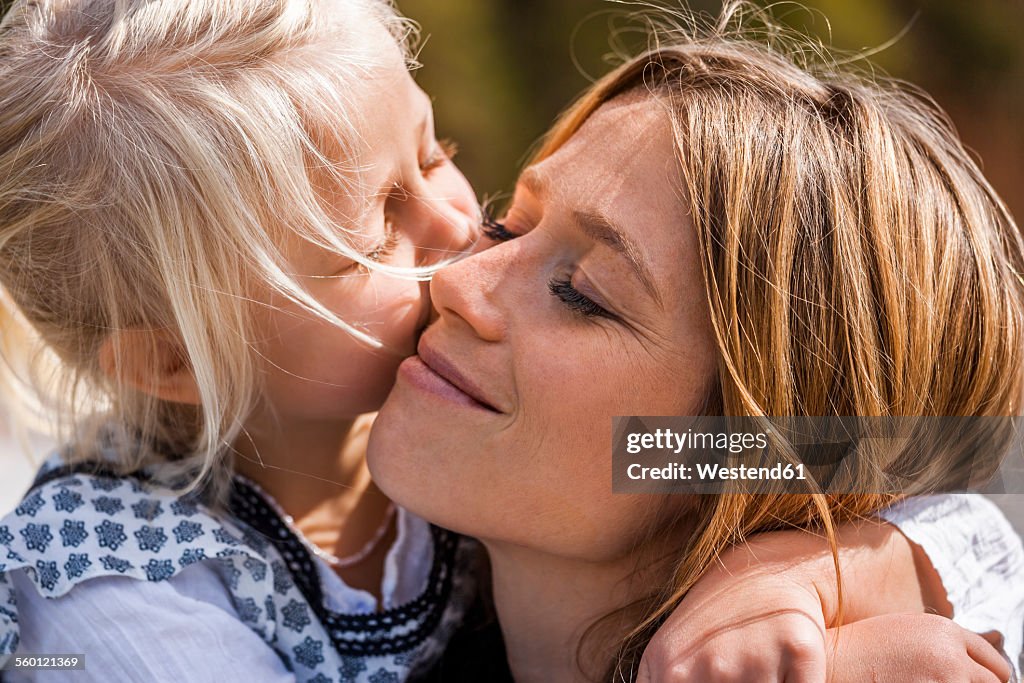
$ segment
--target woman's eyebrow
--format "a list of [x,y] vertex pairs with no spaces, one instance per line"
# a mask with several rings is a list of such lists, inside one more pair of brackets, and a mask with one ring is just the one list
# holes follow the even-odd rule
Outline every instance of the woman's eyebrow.
[[594,240],[601,241],[626,258],[637,277],[652,298],[661,306],[662,301],[650,271],[647,267],[641,251],[636,244],[627,237],[623,230],[616,225],[603,214],[584,210],[573,210],[572,215],[573,221],[579,230]]

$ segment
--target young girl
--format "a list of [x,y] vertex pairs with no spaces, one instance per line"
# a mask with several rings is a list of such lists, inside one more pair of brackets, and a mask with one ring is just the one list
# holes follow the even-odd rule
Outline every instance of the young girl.
[[[400,675],[438,646],[431,640],[445,623],[457,618],[463,586],[452,579],[459,540],[398,511],[369,484],[362,456],[366,428],[355,417],[378,407],[430,311],[422,279],[473,240],[480,221],[472,190],[434,137],[430,100],[410,79],[401,45],[408,28],[386,3],[373,0],[322,2],[52,2],[16,4],[4,20],[0,138],[3,172],[2,284],[53,358],[70,433],[67,447],[47,465],[22,505],[0,527],[5,556],[3,654],[14,651],[19,632],[25,652],[84,651],[88,669],[108,680],[235,679],[239,672],[271,680],[295,669],[299,679]],[[238,480],[228,493],[230,472],[253,473],[253,481]],[[83,465],[88,475],[72,476],[60,464]],[[286,526],[288,515],[301,520],[302,537]],[[327,561],[315,563],[307,548],[323,549]]]
[[[16,3],[3,20],[0,47],[0,279],[16,314],[40,341],[24,368],[63,420],[67,443],[42,469],[20,506],[0,522],[0,665],[21,654],[85,653],[83,680],[397,681],[435,660],[473,595],[473,548],[467,541],[394,507],[369,481],[364,458],[368,422],[359,416],[378,408],[431,312],[424,280],[475,242],[480,215],[471,190],[434,136],[429,100],[408,75],[403,47],[408,27],[383,0],[195,0],[188,3],[52,0]],[[932,553],[937,567],[960,550]],[[961,513],[993,519],[986,507]],[[984,551],[1006,554],[995,542]]]

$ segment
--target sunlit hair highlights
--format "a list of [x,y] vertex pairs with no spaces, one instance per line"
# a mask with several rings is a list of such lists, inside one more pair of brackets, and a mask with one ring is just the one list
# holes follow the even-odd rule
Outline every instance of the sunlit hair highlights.
[[[762,416],[1019,415],[1024,367],[1024,251],[1016,223],[963,145],[945,114],[922,92],[845,68],[812,41],[779,30],[760,10],[730,2],[717,25],[703,25],[688,15],[656,14],[651,48],[596,82],[548,134],[534,162],[552,154],[604,103],[623,94],[650,96],[669,116],[685,187],[680,188],[696,232],[719,363],[717,389],[707,403],[711,414]],[[673,585],[646,604],[645,618],[621,649],[615,680],[628,680],[652,631],[726,548],[759,531],[798,526],[822,529],[834,544],[834,523],[874,512],[894,499],[884,495],[728,495],[699,497],[696,530],[676,566]],[[937,451],[922,478],[941,479],[952,465]]]
[[[345,233],[358,223],[325,204],[324,192],[358,199],[364,195],[356,143],[362,122],[348,95],[390,59],[410,59],[405,47],[411,29],[386,0],[191,0],[187,2],[115,0],[39,0],[14,3],[0,26],[0,279],[12,309],[7,329],[27,320],[37,344],[5,343],[7,370],[43,391],[43,408],[57,413],[71,459],[94,457],[99,436],[133,445],[106,449],[112,464],[127,470],[150,465],[169,479],[201,466],[198,479],[224,483],[223,449],[235,438],[260,393],[252,309],[271,295],[345,329],[371,347],[381,345],[354,320],[340,320],[317,301],[291,271],[280,246],[288,232],[373,267],[380,267],[349,246]],[[153,344],[169,344],[195,377],[202,402],[196,407],[163,402],[100,367],[99,348],[123,330],[157,331],[143,336]],[[399,276],[426,279],[432,269],[403,270]],[[161,444],[177,452],[176,465],[160,454]],[[375,24],[384,26],[395,41],[390,47]],[[122,361],[115,343],[113,367]],[[153,360],[168,354],[140,354]]]

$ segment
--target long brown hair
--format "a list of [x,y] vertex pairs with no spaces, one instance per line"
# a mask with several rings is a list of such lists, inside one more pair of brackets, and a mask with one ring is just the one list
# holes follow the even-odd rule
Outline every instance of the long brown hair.
[[[657,44],[600,79],[563,116],[547,136],[533,162],[553,154],[603,104],[623,94],[642,92],[663,106],[673,124],[675,151],[686,183],[682,189],[696,234],[719,361],[717,385],[708,412],[732,416],[959,416],[1019,415],[1024,347],[1024,248],[1015,222],[964,147],[947,116],[926,95],[906,85],[873,78],[839,66],[794,37],[769,43],[743,28],[747,5],[729,2],[718,24],[695,31],[696,22],[679,14],[692,28],[655,32]],[[795,526],[820,529],[829,537],[838,574],[834,524],[878,511],[897,497],[886,493],[826,495],[819,491],[806,494],[731,494],[699,498],[695,531],[677,562],[670,587],[644,604],[644,618],[621,646],[614,678],[628,681],[650,636],[724,550],[757,532]],[[951,466],[938,451],[923,476],[941,479]]]

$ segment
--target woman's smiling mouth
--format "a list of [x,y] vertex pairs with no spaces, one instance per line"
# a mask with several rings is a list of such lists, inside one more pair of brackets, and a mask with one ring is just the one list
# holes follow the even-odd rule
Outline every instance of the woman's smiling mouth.
[[456,404],[497,414],[502,412],[493,406],[485,397],[482,391],[450,362],[421,340],[417,350],[418,355],[406,359],[399,367],[399,377],[423,390]]

